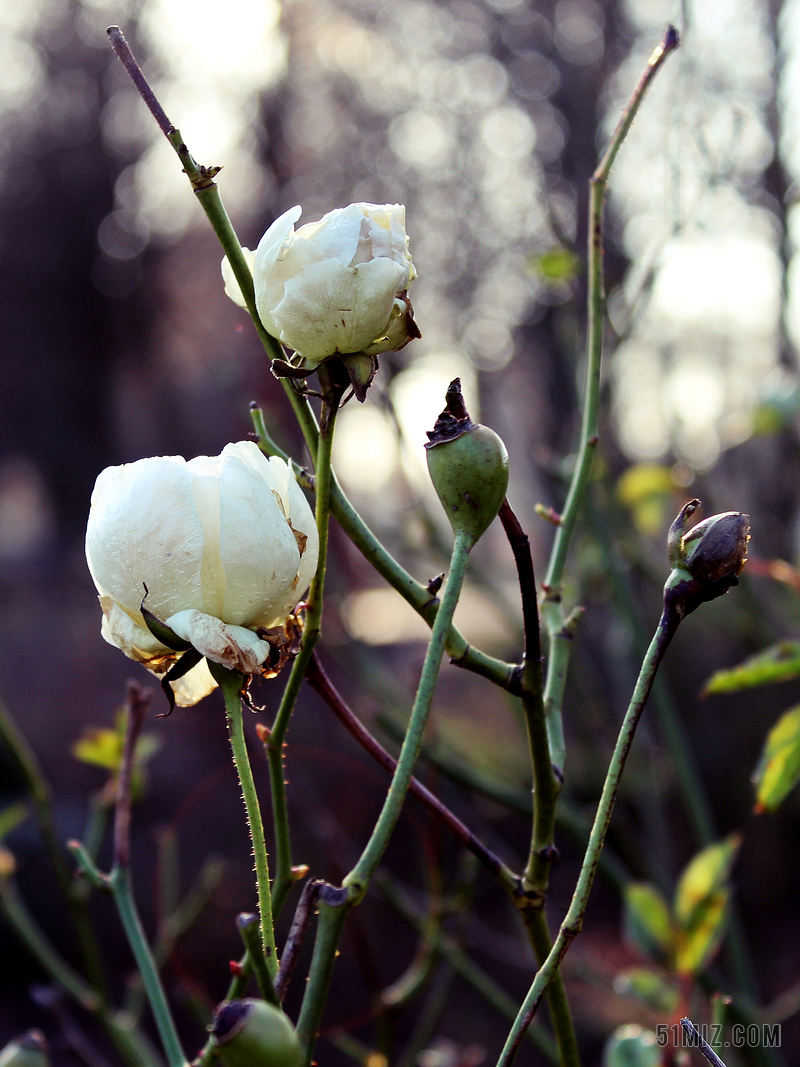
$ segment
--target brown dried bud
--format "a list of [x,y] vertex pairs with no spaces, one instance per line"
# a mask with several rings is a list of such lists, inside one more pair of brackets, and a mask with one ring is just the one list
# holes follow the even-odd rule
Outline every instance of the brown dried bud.
[[741,572],[747,559],[747,550],[750,537],[750,521],[748,515],[738,512],[725,512],[710,517],[697,524],[681,539],[684,556],[684,565],[697,580],[715,582],[732,574],[737,577]]
[[696,498],[685,505],[670,528],[668,539],[668,554],[673,567],[664,589],[665,603],[682,619],[702,603],[715,599],[736,584],[746,561],[750,532],[749,516],[739,512],[727,512],[708,517],[684,534],[687,519],[701,506]]

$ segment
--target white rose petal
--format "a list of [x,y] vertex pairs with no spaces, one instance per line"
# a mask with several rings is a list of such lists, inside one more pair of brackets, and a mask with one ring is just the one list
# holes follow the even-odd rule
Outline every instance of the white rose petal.
[[400,205],[376,205],[360,203],[327,213],[319,222],[304,225],[295,232],[294,225],[302,212],[298,206],[281,215],[264,234],[255,253],[254,280],[257,310],[266,329],[314,366],[335,353],[348,354],[369,350],[373,353],[401,347],[418,333],[406,328],[408,304],[402,303],[406,314],[399,317],[395,302],[404,295],[416,275],[408,248],[408,239],[405,232],[405,208]]
[[[287,464],[278,458],[267,459],[252,441],[228,445],[218,457],[198,457],[188,462],[180,457],[158,457],[104,470],[98,478],[92,498],[86,541],[87,562],[99,593],[104,616],[101,634],[105,639],[158,674],[163,674],[179,657],[150,634],[140,609],[147,586],[146,608],[162,621],[179,620],[173,631],[214,661],[249,674],[258,670],[270,649],[253,631],[282,625],[308,586],[317,567],[318,541],[313,512]],[[183,701],[209,684],[207,677],[204,682],[180,687]]]
[[[240,287],[227,256],[223,258],[221,265],[221,271],[225,287],[225,294],[235,303],[239,306],[246,309],[247,306]],[[254,250],[243,247],[242,252],[252,274],[254,266],[256,254]]]
[[244,673],[254,673],[258,671],[269,653],[270,647],[268,643],[260,639],[250,630],[243,627],[224,623],[219,619],[193,609],[188,609],[171,616],[165,623],[177,635],[187,641],[206,658],[231,670],[238,670]]

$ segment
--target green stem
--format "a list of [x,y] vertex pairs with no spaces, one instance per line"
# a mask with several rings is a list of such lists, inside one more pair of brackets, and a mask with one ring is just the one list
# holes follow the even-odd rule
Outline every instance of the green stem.
[[320,914],[311,969],[298,1023],[298,1031],[306,1052],[307,1063],[311,1061],[332,971],[337,942],[347,912],[364,898],[371,878],[385,851],[400,814],[419,753],[432,702],[447,635],[463,583],[472,542],[468,535],[458,534],[455,541],[443,598],[435,619],[421,674],[413,708],[392,780],[380,814],[370,837],[356,865],[343,881],[346,897],[332,906],[321,897]]
[[274,891],[275,915],[279,912],[293,884],[291,845],[283,761],[284,741],[292,713],[315,647],[320,637],[327,558],[332,479],[331,458],[336,418],[340,396],[332,390],[325,401],[323,425],[318,435],[315,453],[315,487],[316,491],[315,514],[319,544],[317,569],[309,591],[301,649],[293,664],[269,738],[265,745],[269,764],[276,849],[276,865]]
[[271,975],[268,970],[262,949],[257,917],[249,913],[242,913],[237,918],[237,926],[250,959],[262,997],[277,1007],[281,1007],[280,1001],[275,991]]
[[[375,569],[432,628],[439,606],[438,598],[432,597],[426,586],[416,580],[393,557],[370,529],[353,506],[333,473],[331,483],[330,510],[344,532],[364,557]],[[517,666],[488,655],[471,646],[452,623],[447,635],[446,652],[455,665],[484,677],[501,687],[513,692],[517,691]],[[318,432],[316,420],[306,398],[299,395],[287,379],[281,379],[311,454],[315,455]],[[259,444],[268,455],[287,456],[266,434],[262,434],[263,422],[253,413],[254,426],[261,439]],[[296,472],[303,470],[296,464],[292,464]]]
[[[609,145],[590,181],[587,320],[587,363],[584,403],[577,460],[555,538],[544,583],[545,599],[543,612],[553,650],[563,625],[561,605],[563,576],[569,547],[588,482],[598,439],[598,424],[601,362],[605,316],[605,300],[603,280],[603,211],[606,188],[613,163],[650,84],[667,57],[679,44],[677,32],[670,26],[649,61],[642,76],[625,109]],[[563,650],[557,662],[549,667],[546,689],[554,764],[563,774],[563,733],[561,723],[561,696],[563,692],[563,679],[558,686],[548,675],[556,666],[565,679],[567,651]]]
[[92,924],[83,887],[75,882],[67,865],[57,833],[53,813],[51,790],[36,756],[5,705],[0,700],[0,737],[6,746],[32,800],[41,835],[60,888],[69,906],[87,976],[103,1001],[108,1002],[108,992],[104,966]]
[[187,1062],[181,1046],[154,959],[145,935],[134,899],[127,867],[117,865],[108,876],[119,914],[146,991],[169,1067],[186,1067]]
[[233,757],[240,783],[253,847],[260,921],[262,951],[269,973],[274,977],[278,965],[272,912],[268,860],[261,812],[244,734],[241,699],[242,675],[237,672],[224,670],[217,667],[213,674],[220,684],[224,697]]
[[[560,1067],[580,1067],[580,1056],[572,1017],[562,977],[560,971],[556,971],[546,991],[547,1000],[554,1032],[558,1047]],[[539,966],[545,962],[552,948],[552,941],[543,909],[530,908],[522,911],[522,917]]]
[[520,1009],[498,1061],[497,1067],[507,1067],[513,1060],[525,1030],[530,1023],[548,986],[556,973],[570,945],[581,929],[600,855],[609,825],[626,760],[633,742],[635,732],[659,665],[680,621],[679,617],[665,608],[643,662],[631,700],[621,727],[607,773],[578,880],[568,910],[552,948],[538,972]]
[[384,853],[399,816],[419,753],[432,702],[439,671],[445,648],[447,632],[460,595],[468,561],[471,542],[467,535],[457,534],[451,559],[444,595],[435,620],[405,738],[399,755],[396,769],[381,812],[369,840],[356,865],[342,883],[348,888],[351,901],[357,903],[363,898],[370,880]]

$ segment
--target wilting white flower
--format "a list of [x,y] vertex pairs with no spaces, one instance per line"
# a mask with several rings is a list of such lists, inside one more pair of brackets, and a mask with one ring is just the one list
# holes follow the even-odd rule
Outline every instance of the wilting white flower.
[[[105,469],[98,477],[92,497],[86,537],[86,557],[103,609],[102,635],[107,641],[160,675],[176,663],[177,655],[148,630],[141,608],[147,586],[146,609],[209,660],[249,674],[259,670],[271,648],[256,632],[282,625],[309,585],[317,566],[318,538],[312,511],[286,462],[278,458],[267,459],[252,441],[227,445],[218,457],[198,457],[188,462],[181,457],[156,457]],[[215,686],[204,660],[172,685],[178,703],[187,706],[197,702]]]
[[[408,248],[404,206],[357,203],[329,212],[318,222],[293,229],[303,210],[295,206],[276,219],[263,236],[256,251],[253,271],[256,305],[265,328],[305,359],[304,367],[312,368],[333,354],[365,353],[372,355],[400,348],[419,333],[411,313],[407,291],[416,275]],[[222,268],[228,295],[241,306],[245,305],[226,258]]]

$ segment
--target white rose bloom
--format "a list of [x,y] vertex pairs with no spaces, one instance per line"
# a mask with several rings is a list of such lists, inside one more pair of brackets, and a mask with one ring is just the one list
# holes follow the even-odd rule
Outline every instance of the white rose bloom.
[[[222,259],[221,270],[224,283],[224,290],[226,295],[235,303],[240,307],[246,309],[247,305],[227,256]],[[255,251],[243,247],[242,250],[246,262],[252,275],[256,255]]]
[[[318,222],[293,229],[303,210],[296,206],[279,217],[264,234],[255,253],[254,282],[257,310],[266,329],[305,359],[305,367],[312,368],[332,355],[367,352],[371,355],[400,348],[419,333],[413,320],[406,292],[416,276],[405,231],[405,208],[401,205],[376,205],[360,203],[329,212]],[[222,262],[227,294],[238,303],[242,297],[228,264]]]
[[[285,461],[266,458],[252,441],[226,445],[219,457],[198,457],[188,462],[181,457],[156,457],[105,469],[98,477],[92,497],[86,537],[86,556],[103,611],[102,637],[159,675],[176,662],[176,655],[148,630],[140,609],[146,584],[148,591],[146,608],[209,660],[246,673],[257,672],[271,649],[254,631],[282,625],[311,582],[317,566],[318,539],[312,510]],[[173,685],[177,703],[188,707],[209,693],[215,684],[204,660]]]

